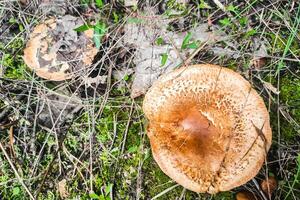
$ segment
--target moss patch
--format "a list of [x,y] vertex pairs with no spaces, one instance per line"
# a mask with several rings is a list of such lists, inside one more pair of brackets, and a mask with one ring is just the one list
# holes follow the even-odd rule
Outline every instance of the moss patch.
[[285,108],[285,111],[288,113],[286,117],[282,116],[281,117],[281,131],[286,138],[291,139],[296,136],[300,134],[299,130],[300,118],[300,79],[295,76],[290,75],[286,75],[288,76],[284,76],[281,80],[280,89],[280,99]]

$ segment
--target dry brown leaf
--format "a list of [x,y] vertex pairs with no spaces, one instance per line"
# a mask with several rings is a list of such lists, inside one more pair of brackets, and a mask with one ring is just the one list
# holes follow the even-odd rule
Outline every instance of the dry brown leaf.
[[258,70],[262,68],[266,65],[267,61],[267,57],[269,56],[267,51],[266,42],[262,40],[256,39],[255,38],[253,45],[254,43],[254,47],[253,58],[251,61],[251,66],[252,64],[253,68]]
[[71,119],[76,112],[77,112],[83,107],[81,99],[76,96],[71,94],[67,89],[63,88],[59,88],[55,91],[46,90],[48,91],[46,91],[40,90],[38,94],[39,94],[38,99],[39,97],[38,112],[38,123],[49,128],[51,128],[55,125],[57,127],[68,119]]
[[268,60],[264,57],[260,57],[262,58],[256,58],[251,60],[251,65],[252,65],[254,69],[258,70],[262,68],[266,65],[267,61]]
[[63,200],[64,199],[68,198],[69,194],[67,187],[66,180],[66,179],[64,179],[60,181],[59,180],[57,188],[60,196]]
[[39,9],[45,14],[53,14],[62,16],[65,15],[68,8],[67,3],[65,0],[42,0],[40,3]]
[[281,92],[271,84],[271,83],[263,81],[263,84],[265,88],[277,95]]
[[[131,90],[131,97],[134,98],[144,94],[157,78],[162,74],[170,71],[181,64],[194,50],[190,48],[181,49],[181,46],[188,32],[182,32],[176,33],[166,30],[171,19],[166,19],[161,16],[155,14],[154,8],[149,8],[144,16],[138,18],[142,21],[139,23],[127,22],[124,28],[123,44],[132,46],[136,49],[133,61],[135,65],[135,72]],[[200,24],[199,26],[189,30],[191,37],[190,42],[198,41],[202,43],[206,42],[211,43],[220,40],[220,38],[224,39],[223,35],[211,26],[212,31],[209,31],[208,24],[204,24]],[[164,64],[162,64],[162,56],[167,54],[167,58]],[[156,42],[159,37],[164,42],[161,44],[157,44]]]

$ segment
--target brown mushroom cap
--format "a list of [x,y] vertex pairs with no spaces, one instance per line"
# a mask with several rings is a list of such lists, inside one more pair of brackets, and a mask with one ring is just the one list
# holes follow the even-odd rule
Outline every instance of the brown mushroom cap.
[[71,78],[74,76],[81,70],[92,63],[94,57],[97,53],[97,49],[94,47],[92,39],[93,35],[93,31],[92,29],[79,33],[73,30],[83,24],[80,18],[78,18],[68,15],[58,18],[51,18],[36,26],[30,35],[30,39],[28,42],[24,51],[24,60],[28,67],[35,71],[37,75],[45,79],[56,81],[60,81]]
[[261,187],[265,194],[267,194],[270,198],[272,195],[272,194],[276,189],[278,185],[277,181],[274,176],[269,176],[268,178],[264,179],[261,183]]
[[[214,65],[201,64],[178,69],[162,76],[150,89],[145,96],[143,107],[146,116],[149,120],[149,125],[147,133],[150,140],[154,158],[164,173],[186,188],[196,192],[216,193],[220,191],[226,191],[246,183],[258,173],[264,161],[266,152],[270,148],[272,135],[269,120],[269,116],[263,100],[245,79],[237,73],[229,69]],[[258,128],[263,133],[265,137],[258,137]]]
[[237,200],[258,200],[258,198],[257,198],[251,193],[247,191],[243,191],[238,193],[237,192],[236,199]]

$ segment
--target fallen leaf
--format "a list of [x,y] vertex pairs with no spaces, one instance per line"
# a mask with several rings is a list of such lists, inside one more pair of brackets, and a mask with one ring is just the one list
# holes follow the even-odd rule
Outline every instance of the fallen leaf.
[[[140,16],[136,19],[143,19],[138,23],[131,23],[127,22],[124,27],[124,31],[123,44],[131,46],[136,49],[134,56],[133,62],[135,65],[135,71],[134,78],[131,89],[131,97],[134,98],[144,94],[147,90],[160,75],[169,71],[180,65],[198,46],[197,44],[206,42],[211,43],[225,38],[223,34],[213,27],[209,30],[208,24],[203,24],[191,29],[187,32],[181,32],[177,33],[167,30],[168,24],[172,21],[159,15],[155,15],[155,11],[154,8],[149,8],[143,16]],[[162,42],[156,42],[158,41],[164,41]]]
[[53,14],[61,16],[65,15],[68,8],[67,3],[65,0],[43,0],[40,2],[39,9],[40,9],[42,13],[47,14]]
[[48,91],[50,90],[44,91],[42,90],[38,92],[39,96],[37,97],[39,98],[38,103],[39,101],[38,108],[38,123],[49,128],[52,128],[55,124],[55,127],[58,127],[64,122],[68,119],[71,119],[75,113],[79,111],[83,106],[82,107],[82,102],[79,98],[74,95],[70,94],[67,89],[61,88],[60,88],[55,91]]
[[267,61],[268,60],[264,57],[260,57],[262,58],[256,58],[251,60],[251,64],[253,67],[253,68],[257,70],[262,68],[266,65]]
[[264,87],[268,89],[270,91],[277,95],[281,92],[271,84],[271,83],[263,81],[263,83]]
[[63,200],[64,199],[68,198],[69,194],[68,189],[67,191],[66,179],[64,179],[60,181],[59,180],[57,188],[60,196]]
[[269,56],[267,51],[266,42],[263,40],[255,39],[253,44],[254,44],[253,60],[252,58],[251,63],[251,64],[255,70],[256,68],[257,70],[262,68],[266,65],[267,61],[266,57],[267,58]]

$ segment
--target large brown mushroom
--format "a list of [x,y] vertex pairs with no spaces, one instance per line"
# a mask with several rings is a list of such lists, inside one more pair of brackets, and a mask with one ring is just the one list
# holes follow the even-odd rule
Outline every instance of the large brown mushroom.
[[24,60],[28,67],[35,71],[37,75],[45,79],[56,81],[60,81],[71,78],[78,74],[92,63],[94,57],[97,53],[97,49],[95,47],[92,40],[93,34],[93,30],[91,29],[77,33],[74,29],[84,24],[81,19],[68,15],[57,18],[51,18],[36,26],[30,35],[30,38],[24,51]]
[[265,160],[266,154],[271,144],[272,133],[270,126],[268,112],[261,97],[241,75],[229,69],[214,65],[202,64],[177,69],[160,77],[146,94],[143,104],[143,109],[149,121],[147,133],[150,140],[154,158],[164,173],[186,188],[196,192],[216,193],[220,191],[227,191],[243,184],[250,180],[257,174]]

